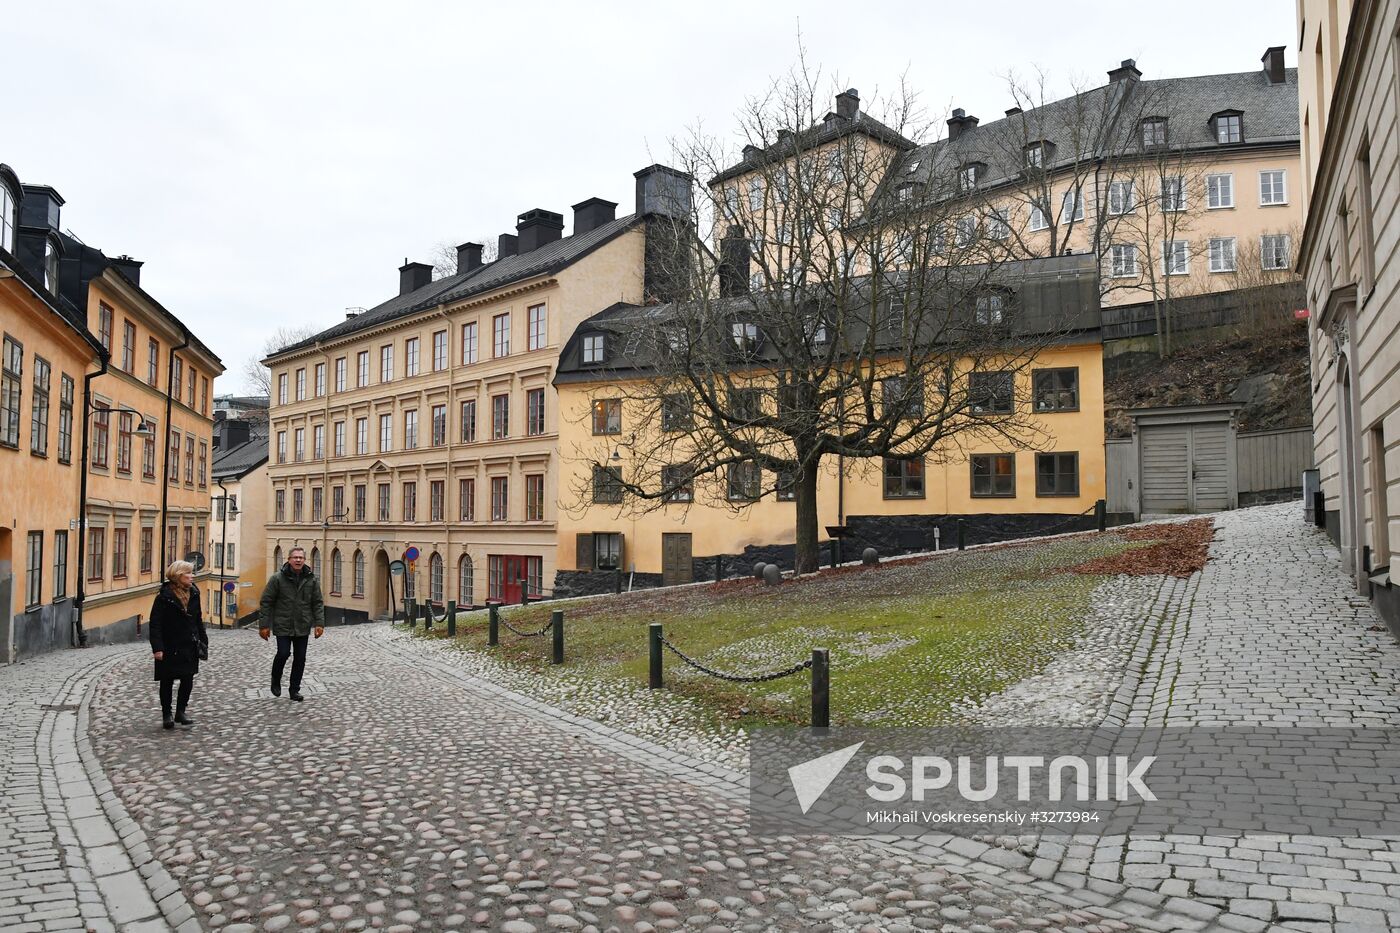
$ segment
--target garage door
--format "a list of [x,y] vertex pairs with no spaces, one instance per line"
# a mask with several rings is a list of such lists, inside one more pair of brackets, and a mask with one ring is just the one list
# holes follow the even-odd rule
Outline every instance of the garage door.
[[1228,453],[1229,423],[1224,421],[1198,424],[1143,426],[1140,430],[1142,485],[1142,513],[1195,513],[1230,509],[1230,485]]
[[1225,510],[1230,507],[1227,449],[1229,431],[1227,421],[1191,425],[1191,471],[1192,512],[1201,512]]

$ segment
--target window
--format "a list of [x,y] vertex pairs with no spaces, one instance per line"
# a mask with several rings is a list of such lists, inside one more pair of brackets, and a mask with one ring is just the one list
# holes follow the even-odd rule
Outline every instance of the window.
[[622,535],[617,533],[594,534],[594,568],[600,570],[617,570],[622,568]]
[[304,489],[297,488],[293,490],[292,522],[298,522],[302,521],[304,513],[304,504],[305,498]]
[[279,405],[285,405],[288,401],[288,376],[285,372],[278,375],[278,389],[277,393]]
[[315,425],[313,428],[313,459],[320,460],[325,458],[325,434],[324,425]]
[[277,432],[276,449],[276,456],[278,464],[286,462],[287,450],[287,434],[286,430]]
[[68,549],[69,533],[65,529],[54,532],[54,577],[53,598],[57,600],[65,597],[67,588]]
[[727,497],[733,501],[756,501],[761,495],[761,470],[755,461],[742,461],[730,465],[727,480]]
[[1025,153],[1025,162],[1028,167],[1035,168],[1043,167],[1045,162],[1045,154],[1043,146],[1038,143],[1026,146]]
[[149,527],[142,527],[140,535],[139,573],[148,574],[153,573],[154,561],[154,529]]
[[1014,406],[1014,373],[1010,371],[995,371],[993,372],[974,372],[969,375],[969,398],[970,408],[973,413],[982,414],[992,413],[997,414],[1012,413]]
[[313,487],[311,490],[311,520],[314,522],[319,522],[324,520],[324,496],[322,487]]
[[470,322],[463,325],[462,330],[462,364],[467,365],[478,363],[478,326],[476,322]]
[[43,531],[32,531],[27,534],[27,549],[25,603],[26,609],[32,610],[38,607],[42,601]]
[[459,520],[466,522],[475,521],[475,480],[469,478],[459,479]]
[[369,351],[360,351],[357,355],[357,387],[363,387],[369,385]]
[[599,334],[584,335],[582,346],[582,363],[587,364],[603,363],[605,354],[605,335]]
[[196,402],[196,384],[197,372],[192,363],[187,369],[188,378],[187,381],[187,401],[189,408],[194,409]]
[[435,372],[442,371],[448,368],[448,331],[444,329],[433,334],[432,341],[432,365]]
[[527,312],[528,320],[528,328],[527,349],[532,351],[543,349],[547,342],[547,323],[546,306],[542,304],[529,307]]
[[1143,120],[1141,124],[1142,136],[1142,143],[1144,148],[1165,145],[1167,141],[1167,121],[1163,118],[1152,117]]
[[[50,364],[41,357],[34,356],[33,397],[31,408],[31,452],[41,456],[47,456],[49,443],[49,421],[51,374]],[[128,453],[128,473],[129,471],[129,451]]]
[[318,547],[313,547],[308,559],[307,565],[312,572],[319,575],[323,569],[320,562],[320,553]]
[[527,391],[527,436],[537,436],[545,433],[545,393],[543,389],[532,389]]
[[1121,215],[1132,211],[1135,207],[1135,188],[1133,180],[1118,180],[1110,183],[1108,191],[1108,212],[1112,215]]
[[286,515],[286,501],[285,490],[279,489],[275,491],[275,507],[274,509],[275,521],[280,522],[285,521]]
[[142,474],[144,479],[154,480],[156,473],[155,461],[156,454],[155,434],[153,428],[143,439],[143,469]]
[[1290,244],[1290,239],[1287,234],[1261,235],[1261,266],[1265,271],[1287,270],[1291,267]]
[[444,446],[447,442],[447,422],[446,405],[434,405],[431,410],[431,442],[434,447]]
[[[58,436],[58,461],[63,464],[71,464],[71,452],[73,429],[73,414],[75,383],[71,377],[65,374],[60,379],[60,402]],[[147,438],[146,444],[152,448],[151,458],[153,462],[153,450],[154,440],[153,436]],[[153,463],[148,469],[147,475],[154,477]]]
[[1049,226],[1048,219],[1048,212],[1040,201],[1036,200],[1031,206],[1029,218],[1028,229],[1033,232],[1046,230]]
[[110,354],[112,347],[113,325],[113,310],[105,304],[99,304],[99,340],[103,348]]
[[956,220],[954,225],[955,237],[955,242],[958,247],[966,247],[972,244],[976,237],[977,221],[975,217],[965,216]]
[[105,562],[105,529],[101,528],[88,529],[87,538],[87,577],[89,582],[100,582],[103,578]]
[[663,499],[668,502],[691,502],[694,498],[694,467],[689,464],[666,465],[662,469],[662,480],[663,488],[667,490]]
[[0,183],[0,248],[12,254],[15,250],[15,227],[17,223],[18,203],[18,196],[6,185]]
[[1163,272],[1167,275],[1186,275],[1189,271],[1189,257],[1187,240],[1173,240],[1163,243]]
[[1004,296],[998,292],[984,292],[976,297],[974,316],[975,323],[981,326],[995,326],[1003,324],[1005,320]]
[[362,551],[356,550],[353,557],[352,596],[363,597],[365,593],[365,558]]
[[1177,212],[1186,210],[1186,198],[1183,178],[1179,176],[1163,176],[1160,181],[1159,201],[1161,210],[1167,212]]
[[1078,367],[1068,367],[1066,368],[1040,369],[1033,371],[1032,376],[1034,410],[1038,413],[1049,412],[1078,411],[1079,407],[1078,398]]
[[1217,143],[1223,144],[1240,143],[1242,139],[1242,116],[1238,114],[1223,114],[1215,116],[1215,127]]
[[761,210],[763,204],[764,184],[762,179],[758,177],[754,177],[749,180],[747,193],[748,207],[751,212],[756,212]]
[[408,450],[416,449],[418,445],[418,411],[414,410],[404,411],[404,426],[403,449]]
[[393,379],[394,361],[394,348],[392,344],[381,346],[380,375],[380,383],[387,383]]
[[1039,453],[1036,457],[1036,495],[1045,497],[1054,496],[1077,496],[1079,492],[1078,475],[1078,453]]
[[332,521],[344,521],[346,517],[345,498],[345,491],[342,485],[337,485],[332,488],[332,500],[331,513],[327,518]]
[[170,389],[170,397],[178,401],[182,384],[184,367],[183,360],[179,357],[174,357],[172,367]]
[[334,392],[341,393],[346,390],[347,382],[347,357],[340,357],[335,360],[334,369]]
[[344,457],[346,454],[346,426],[344,421],[336,421],[333,426],[333,451],[335,457]]
[[430,511],[429,522],[441,522],[445,520],[445,481],[439,480],[434,480],[429,483],[430,499]]
[[354,503],[354,515],[353,520],[356,522],[363,522],[367,520],[367,487],[363,484],[357,484],[353,487]]
[[343,584],[342,571],[342,563],[340,550],[337,548],[332,550],[331,561],[331,572],[330,591],[332,595],[338,595],[341,593]]
[[[109,450],[110,410],[106,403],[99,402],[94,405],[93,421],[91,462],[92,468],[106,470],[109,465]],[[173,478],[178,480],[178,447],[176,453],[176,473]]]
[[113,529],[112,548],[112,576],[114,580],[126,578],[128,573],[128,529],[124,528]]
[[606,467],[595,464],[593,468],[593,503],[616,504],[623,502],[622,472],[620,467]]
[[367,438],[368,426],[368,419],[364,417],[356,418],[356,442],[355,449],[357,455],[364,455],[368,453],[368,442]]
[[1064,192],[1062,199],[1061,223],[1066,223],[1083,220],[1085,215],[1084,210],[1084,200],[1082,190],[1077,187]]
[[[690,396],[684,393],[672,393],[663,396],[661,408],[661,427],[663,431],[682,431],[690,429],[693,425],[693,417],[692,400]],[[620,432],[620,411],[618,428]]]
[[136,326],[129,320],[124,320],[123,329],[123,341],[121,363],[122,370],[128,373],[134,373],[136,345]]
[[492,397],[492,439],[501,439],[509,436],[509,395],[501,394]]
[[405,342],[405,377],[412,377],[418,375],[419,371],[419,337],[408,338]]
[[923,498],[925,493],[924,470],[924,461],[922,457],[884,457],[884,475],[883,494],[885,499],[902,498]]
[[524,582],[530,596],[540,596],[542,592],[542,583],[543,577],[542,570],[543,562],[541,557],[535,556],[526,556],[525,560],[526,568],[526,577]]
[[378,484],[377,489],[377,520],[381,522],[386,522],[390,521],[390,484]]
[[972,487],[971,494],[975,497],[1015,497],[1015,479],[1014,454],[988,454],[986,455],[972,455],[971,460],[971,477]]
[[1009,213],[1007,209],[1001,208],[994,208],[989,213],[986,226],[987,236],[991,239],[1000,241],[1008,238],[1010,234]]
[[402,492],[402,511],[403,521],[408,522],[416,521],[416,482],[411,481],[403,483]]
[[731,336],[735,346],[745,351],[751,351],[756,349],[759,343],[759,329],[757,324],[744,322],[736,322],[731,325]]
[[1236,271],[1236,237],[1224,237],[1222,238],[1210,238],[1209,243],[1209,270],[1214,273]]
[[461,402],[461,442],[466,443],[476,442],[477,430],[477,421],[476,412],[477,404],[475,400]]
[[491,521],[506,521],[508,512],[508,477],[491,477]]
[[[975,165],[969,165],[960,168],[958,177],[960,190],[967,192],[975,190],[977,186],[978,178],[978,167]],[[911,168],[916,168],[920,162],[916,161],[912,164]]]
[[295,371],[295,399],[300,402],[306,398],[306,371],[303,366]]
[[314,370],[314,387],[313,389],[315,397],[324,397],[326,394],[326,363],[316,363]]
[[1130,244],[1115,244],[1110,247],[1111,275],[1116,278],[1133,277],[1138,276],[1137,246]]
[[544,521],[544,513],[545,477],[541,474],[532,474],[525,477],[526,489],[526,521]]
[[123,411],[119,413],[117,454],[116,455],[116,469],[118,473],[130,475],[132,467],[132,447],[133,413]]
[[388,452],[392,451],[392,415],[383,413],[380,417],[379,448],[379,452]]
[[202,413],[207,415],[209,412],[209,379],[205,376],[200,376],[200,406],[198,410]]
[[3,358],[0,362],[0,424],[0,444],[14,448],[18,447],[22,390],[23,349],[22,345],[6,334],[3,339]]
[[158,386],[159,357],[159,346],[158,341],[154,338],[148,339],[148,364],[147,381],[148,385],[154,387]]
[[429,568],[430,600],[437,605],[445,602],[444,587],[444,569],[442,557],[437,553],[432,553],[429,562]]
[[171,431],[169,444],[166,455],[167,459],[167,483],[178,483],[179,477],[179,461],[181,437],[178,431]]
[[493,357],[500,358],[510,354],[510,317],[509,313],[493,316]]
[[736,388],[730,390],[728,399],[731,417],[744,422],[753,422],[759,420],[763,415],[763,391],[755,388]]
[[1233,174],[1210,174],[1206,176],[1207,209],[1221,209],[1234,207],[1233,188]]
[[897,413],[898,418],[921,418],[924,413],[924,403],[921,379],[902,376],[892,376],[882,380],[881,386],[883,410],[888,413]]
[[1288,203],[1286,188],[1286,170],[1267,170],[1259,172],[1260,192],[1260,206],[1282,205]]
[[459,574],[458,603],[462,606],[469,606],[473,604],[473,564],[469,555],[463,555],[459,561]]
[[294,431],[294,462],[302,462],[305,458],[305,428],[296,428]]

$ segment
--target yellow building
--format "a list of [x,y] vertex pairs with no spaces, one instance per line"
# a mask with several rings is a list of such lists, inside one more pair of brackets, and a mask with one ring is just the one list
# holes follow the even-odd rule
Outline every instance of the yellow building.
[[[944,546],[954,546],[959,518],[971,542],[1014,533],[1092,527],[1095,502],[1105,497],[1102,351],[1093,260],[1083,255],[1009,264],[1003,271],[1008,282],[1022,282],[1010,301],[1033,318],[1032,301],[1067,309],[1067,317],[1056,316],[1057,334],[1017,369],[1002,412],[1023,422],[1015,431],[1033,444],[1013,444],[1008,432],[975,429],[912,463],[907,456],[845,462],[829,455],[817,480],[818,527],[849,527],[855,552],[872,545],[884,551],[934,548],[936,528]],[[757,559],[792,566],[795,535],[795,494],[765,470],[747,475],[753,489],[737,494],[734,473],[696,477],[672,495],[641,503],[596,480],[598,468],[615,470],[623,484],[659,489],[677,451],[664,443],[667,416],[655,393],[670,391],[647,386],[646,341],[632,339],[669,315],[668,307],[618,304],[585,321],[564,349],[556,379],[561,414],[559,436],[566,504],[558,515],[559,556],[555,587],[560,594],[599,592],[617,585],[615,570],[623,573],[626,587],[667,585],[712,577],[719,559],[724,573],[747,573]],[[891,376],[899,373],[898,355],[888,360]],[[1037,279],[1033,292],[1017,276]]]
[[619,219],[614,203],[593,197],[574,206],[572,232],[564,237],[562,215],[539,209],[520,214],[515,233],[500,236],[497,259],[483,263],[480,243],[460,246],[456,274],[432,282],[430,266],[409,262],[400,269],[399,295],[266,359],[272,375],[269,472],[272,501],[265,546],[270,571],[281,566],[291,547],[303,546],[323,584],[330,619],[385,618],[404,596],[404,578],[391,580],[390,563],[415,546],[422,555],[406,580],[411,597],[480,605],[490,598],[517,600],[523,584],[536,594],[550,590],[556,562],[559,418],[551,385],[560,347],[583,319],[617,300],[638,302],[665,295],[665,271],[648,264],[647,253],[673,231],[672,215],[688,215],[690,177],[662,166],[636,172],[637,211]]

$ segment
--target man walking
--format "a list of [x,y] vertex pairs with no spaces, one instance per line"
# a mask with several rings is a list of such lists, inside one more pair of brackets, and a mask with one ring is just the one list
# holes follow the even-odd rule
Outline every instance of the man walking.
[[277,652],[274,658],[271,675],[271,693],[280,697],[282,675],[289,653],[292,657],[289,699],[299,702],[303,700],[300,690],[309,636],[321,637],[324,630],[324,609],[322,593],[319,582],[307,565],[304,548],[296,547],[290,551],[287,563],[268,580],[260,600],[260,637],[266,641],[272,633],[277,636]]

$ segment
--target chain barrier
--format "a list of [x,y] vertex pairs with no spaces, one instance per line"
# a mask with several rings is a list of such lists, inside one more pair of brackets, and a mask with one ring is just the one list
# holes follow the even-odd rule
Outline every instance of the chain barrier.
[[[1085,517],[1095,514],[1097,506],[1090,506],[1089,508],[1077,514],[1069,516],[1064,520],[1051,525],[1035,529],[1034,534],[1017,533],[1009,537],[1002,537],[982,543],[1000,543],[1008,541],[1048,536],[1069,525],[1076,522]],[[1079,529],[1094,532],[1097,528]]]
[[710,676],[733,683],[760,683],[779,679],[799,673],[812,667],[813,662],[810,658],[781,670],[750,676],[730,674],[709,667],[688,656],[670,641],[663,636],[659,639],[663,645],[688,665]]
[[498,614],[497,620],[501,626],[520,637],[540,637],[550,632],[554,624],[553,618],[538,631],[530,632],[523,631],[514,627],[505,619],[503,614]]

